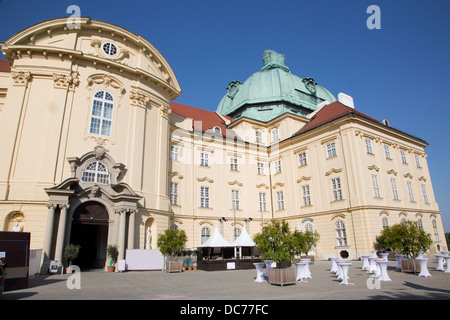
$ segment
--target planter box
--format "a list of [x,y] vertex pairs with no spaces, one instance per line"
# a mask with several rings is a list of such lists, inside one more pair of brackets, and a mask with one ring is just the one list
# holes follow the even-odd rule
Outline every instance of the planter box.
[[395,252],[389,252],[388,259],[388,260],[392,261],[396,261],[396,257],[395,256],[399,253]]
[[182,272],[182,262],[172,261],[167,261],[166,264],[166,272],[170,273],[177,272]]
[[413,273],[420,272],[421,270],[419,261],[406,259],[402,259],[401,262],[402,272],[415,272]]
[[272,284],[283,286],[283,285],[292,284],[296,284],[296,275],[295,268],[284,268],[286,269],[271,268],[269,271],[269,283]]

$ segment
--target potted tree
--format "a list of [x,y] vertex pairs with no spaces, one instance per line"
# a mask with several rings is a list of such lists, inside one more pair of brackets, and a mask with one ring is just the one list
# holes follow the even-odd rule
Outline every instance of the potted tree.
[[294,240],[294,245],[295,251],[296,251],[302,256],[304,253],[304,257],[311,259],[311,261],[314,261],[314,256],[311,257],[308,255],[311,250],[316,246],[320,238],[320,235],[316,232],[307,231],[303,232],[299,231],[295,231],[293,234]]
[[389,246],[395,250],[399,251],[406,257],[401,260],[402,272],[415,272],[420,271],[420,265],[416,259],[420,252],[425,252],[429,249],[433,242],[430,234],[425,232],[419,228],[415,222],[411,221],[407,221],[404,223],[397,224],[382,231],[389,230],[382,233],[382,236],[386,236],[386,239],[381,238],[380,243],[382,240],[385,246]]
[[68,260],[68,266],[66,269],[66,273],[72,273],[72,271],[73,271],[71,267],[72,263],[77,257],[79,253],[79,251],[81,247],[78,245],[72,244],[68,244],[65,248],[63,253],[64,257]]
[[158,235],[157,244],[162,254],[167,257],[165,266],[166,272],[181,272],[182,268],[182,262],[177,261],[176,257],[177,258],[183,251],[187,241],[187,237],[184,230],[174,229],[166,229],[163,234]]
[[256,247],[261,253],[261,258],[264,260],[271,260],[276,262],[276,268],[271,268],[269,271],[269,283],[279,285],[292,284],[296,284],[295,269],[291,267],[292,260],[297,253],[298,255],[298,239],[296,240],[294,235],[290,230],[287,222],[283,221],[272,220],[268,225],[264,226],[261,232],[254,236],[254,240]]
[[381,232],[379,236],[376,237],[374,244],[374,249],[381,253],[385,252],[389,252],[389,254],[388,258],[394,260],[395,260],[395,252],[399,250],[400,249],[396,247],[397,243],[394,239],[391,227],[385,227]]
[[118,250],[117,245],[108,245],[107,250],[107,254],[110,259],[110,264],[107,268],[109,273],[110,272],[114,272],[115,270],[115,263],[117,262],[118,254]]

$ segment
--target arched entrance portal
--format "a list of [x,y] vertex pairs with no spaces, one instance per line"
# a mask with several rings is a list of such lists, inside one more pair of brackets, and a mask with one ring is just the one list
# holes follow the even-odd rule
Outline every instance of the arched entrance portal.
[[93,201],[89,201],[82,204],[76,208],[73,214],[73,218],[71,230],[71,236],[70,243],[77,244],[81,246],[78,258],[72,263],[83,269],[87,269],[104,268],[106,261],[106,252],[108,233],[108,224],[109,216],[106,207],[100,203]]

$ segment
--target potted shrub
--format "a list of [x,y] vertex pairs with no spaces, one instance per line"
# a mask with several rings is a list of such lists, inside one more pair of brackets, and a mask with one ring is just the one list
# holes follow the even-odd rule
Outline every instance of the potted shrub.
[[401,260],[402,272],[415,272],[420,271],[420,264],[415,259],[421,252],[425,252],[429,249],[433,242],[430,234],[425,232],[419,228],[415,222],[411,221],[407,221],[404,223],[397,224],[383,230],[382,236],[387,236],[385,240],[381,239],[380,241],[384,241],[385,245],[389,245],[393,249],[398,251],[406,257]]
[[261,253],[262,260],[271,260],[277,263],[277,267],[269,269],[269,283],[279,285],[292,284],[296,284],[295,269],[291,267],[292,260],[297,253],[298,255],[298,238],[296,241],[294,234],[290,231],[288,223],[284,221],[280,221],[272,220],[269,225],[264,226],[261,232],[254,236],[254,240],[256,247]]
[[77,257],[79,253],[79,251],[81,247],[78,245],[72,244],[68,244],[65,248],[63,253],[64,257],[68,260],[68,266],[66,269],[66,273],[72,273],[72,269],[71,267],[72,263]]
[[117,245],[108,245],[107,250],[107,254],[110,259],[110,263],[108,267],[107,266],[108,272],[114,272],[115,270],[115,263],[117,262],[118,254],[118,250]]
[[182,262],[176,260],[176,258],[182,254],[187,241],[187,237],[184,230],[174,229],[166,229],[163,234],[158,235],[157,244],[162,254],[167,257],[166,261],[165,268],[167,272],[181,272],[182,268]]

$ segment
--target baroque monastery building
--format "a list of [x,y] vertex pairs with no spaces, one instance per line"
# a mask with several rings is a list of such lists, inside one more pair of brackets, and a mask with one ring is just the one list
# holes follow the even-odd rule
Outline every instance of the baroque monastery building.
[[17,229],[31,233],[31,249],[43,249],[42,268],[47,268],[50,260],[62,261],[63,248],[69,243],[79,243],[83,249],[79,259],[82,268],[101,268],[106,265],[106,245],[118,244],[120,260],[125,258],[126,249],[156,249],[157,235],[169,228],[184,229],[188,237],[187,247],[195,248],[207,240],[217,228],[230,243],[245,229],[253,236],[272,219],[285,219],[293,229],[316,231],[320,234],[320,241],[313,253],[319,260],[338,255],[356,258],[371,251],[376,237],[384,227],[406,220],[416,221],[435,240],[430,253],[447,249],[439,208],[435,200],[425,152],[426,142],[392,127],[387,120],[379,121],[354,109],[352,98],[342,93],[337,98],[311,78],[301,78],[291,73],[282,54],[269,50],[264,51],[262,67],[244,82],[231,81],[215,112],[171,102],[181,94],[181,88],[172,69],[162,55],[145,39],[116,25],[81,17],[79,29],[68,29],[66,17],[36,24],[12,36],[0,45],[6,60],[0,60],[0,219],[5,231]]

